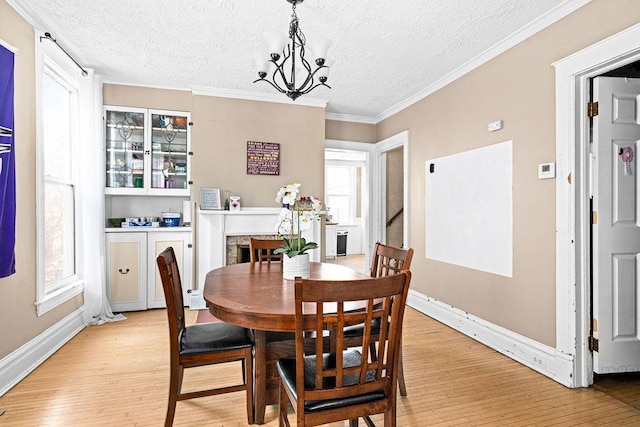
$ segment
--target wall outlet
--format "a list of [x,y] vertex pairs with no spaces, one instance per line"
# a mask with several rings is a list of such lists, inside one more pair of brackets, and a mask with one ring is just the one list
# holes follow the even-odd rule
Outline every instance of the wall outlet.
[[503,121],[501,120],[499,120],[488,124],[488,131],[492,132],[495,131],[499,130],[503,128]]

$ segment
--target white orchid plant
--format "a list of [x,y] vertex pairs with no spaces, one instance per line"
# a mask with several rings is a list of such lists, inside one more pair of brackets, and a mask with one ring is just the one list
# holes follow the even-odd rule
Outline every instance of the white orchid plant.
[[276,227],[278,234],[284,241],[284,247],[274,250],[274,253],[283,253],[292,258],[297,255],[303,254],[308,250],[317,248],[318,244],[314,242],[308,242],[302,236],[302,232],[311,228],[313,220],[318,220],[320,211],[322,205],[319,199],[309,196],[299,196],[299,189],[302,184],[294,183],[282,187],[277,193],[275,201],[282,204],[282,208],[279,214],[279,221]]

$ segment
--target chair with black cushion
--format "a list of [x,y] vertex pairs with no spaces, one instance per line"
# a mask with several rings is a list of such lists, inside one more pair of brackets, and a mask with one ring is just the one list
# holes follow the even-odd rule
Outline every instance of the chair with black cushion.
[[[312,426],[350,419],[350,426],[357,426],[359,417],[367,418],[372,415],[384,413],[384,426],[396,426],[397,366],[400,348],[403,318],[411,275],[410,271],[402,271],[397,274],[376,278],[344,281],[313,280],[297,278],[295,283],[296,343],[296,357],[277,361],[277,369],[281,379],[279,403],[279,426],[289,426],[288,413],[288,402],[292,404],[297,420],[297,426]],[[365,332],[359,348],[349,348],[344,333],[344,327],[362,323]],[[380,334],[377,340],[377,357],[371,358],[368,354],[373,337],[369,334],[374,322],[380,323]],[[316,338],[314,346],[308,346],[310,333]],[[326,352],[324,338],[328,337],[331,349]],[[356,306],[364,303],[364,308]]]
[[250,262],[254,263],[255,262],[262,263],[264,262],[269,263],[273,261],[276,262],[282,262],[282,254],[274,254],[273,251],[284,246],[284,241],[281,239],[264,239],[250,238]]
[[[381,277],[397,273],[410,269],[412,259],[414,251],[412,248],[404,249],[394,247],[382,244],[377,242],[374,249],[374,253],[370,270],[371,277]],[[350,340],[349,345],[355,345],[361,341],[364,329],[362,325],[356,325],[349,328],[345,331],[345,336]],[[402,357],[402,348],[400,348],[400,355],[398,359],[398,383],[401,396],[407,396]],[[379,334],[379,324],[374,322],[372,333],[375,339]],[[375,357],[375,340],[373,340],[370,354]]]
[[[265,335],[266,341],[266,353],[265,357],[267,381],[267,388],[274,392],[273,396],[276,398],[275,394],[279,385],[279,380],[277,376],[275,365],[276,361],[283,357],[289,357],[293,356],[295,351],[294,334],[290,332],[283,332],[267,331]],[[282,263],[283,259],[281,254],[274,254],[273,251],[284,246],[284,241],[281,239],[270,239],[250,238],[250,262],[261,264],[270,264],[271,262]]]
[[[248,423],[253,424],[253,362],[252,358],[253,342],[251,332],[247,329],[221,322],[198,324],[186,327],[180,275],[175,255],[172,247],[168,247],[156,258],[162,282],[166,303],[169,325],[170,349],[170,380],[168,406],[165,423],[166,427],[172,426],[176,408],[177,401],[245,390]],[[244,380],[241,384],[185,393],[181,392],[184,369],[208,365],[241,360],[243,368],[242,375]]]

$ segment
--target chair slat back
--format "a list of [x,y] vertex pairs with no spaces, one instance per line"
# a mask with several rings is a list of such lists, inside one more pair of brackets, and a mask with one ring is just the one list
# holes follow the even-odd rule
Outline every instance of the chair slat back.
[[278,262],[282,262],[282,254],[274,254],[272,250],[284,247],[284,241],[281,239],[262,239],[250,238],[250,262],[254,263],[256,262],[260,264],[264,262],[269,263],[273,261]]
[[412,248],[404,249],[394,247],[382,244],[377,242],[374,249],[374,254],[372,261],[370,272],[371,277],[380,277],[392,274],[396,274],[401,271],[410,269],[412,259],[414,251]]
[[171,352],[177,355],[178,351],[178,338],[181,332],[185,327],[185,320],[184,303],[183,299],[181,281],[178,265],[173,248],[169,246],[157,256],[157,263],[162,283],[165,298],[168,317],[171,343]]
[[[386,394],[395,393],[397,377],[397,362],[405,304],[411,275],[408,270],[397,274],[379,278],[345,281],[311,280],[297,278],[295,284],[296,324],[296,384],[298,397],[298,409],[303,411],[304,401],[341,398],[353,396],[375,391],[382,391]],[[343,327],[363,323],[364,331],[361,348],[362,357],[344,357],[343,352],[346,346]],[[372,324],[375,320],[380,322],[379,343],[375,360],[369,357]],[[304,355],[316,354],[316,378],[304,378]],[[315,346],[307,346],[305,351],[305,335],[308,343],[309,332],[314,332],[314,336],[325,338],[315,340]],[[354,302],[365,303],[365,308],[354,309]],[[323,353],[327,336],[330,343],[328,353]]]

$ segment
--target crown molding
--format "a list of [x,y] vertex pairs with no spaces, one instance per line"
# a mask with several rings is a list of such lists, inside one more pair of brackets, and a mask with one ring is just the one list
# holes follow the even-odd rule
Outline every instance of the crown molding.
[[33,27],[36,29],[41,29],[41,23],[36,19],[36,15],[26,2],[21,0],[5,0],[8,4],[11,7],[24,19]]
[[369,124],[376,124],[377,122],[375,117],[360,116],[354,115],[343,114],[333,113],[325,113],[325,120],[332,120],[336,121],[351,122]]
[[102,83],[105,84],[125,86],[136,87],[165,90],[190,92],[192,90],[189,88],[185,88],[165,86],[139,84],[127,82],[123,82],[114,80],[103,80]]
[[412,96],[379,114],[375,119],[376,124],[388,118],[414,104],[439,90],[480,66],[520,43],[531,36],[551,25],[593,0],[570,0],[560,5],[518,30],[453,71],[426,88]]
[[194,95],[210,96],[228,98],[267,102],[287,104],[291,105],[308,106],[313,107],[326,108],[328,102],[327,100],[312,98],[297,99],[295,102],[291,100],[282,94],[271,94],[259,92],[236,90],[202,86],[191,86],[191,90]]

